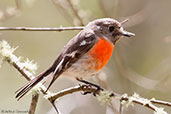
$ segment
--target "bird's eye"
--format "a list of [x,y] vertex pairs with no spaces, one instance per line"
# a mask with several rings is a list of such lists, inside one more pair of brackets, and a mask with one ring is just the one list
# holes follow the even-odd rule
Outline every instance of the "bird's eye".
[[115,28],[114,26],[109,26],[109,32],[113,32]]

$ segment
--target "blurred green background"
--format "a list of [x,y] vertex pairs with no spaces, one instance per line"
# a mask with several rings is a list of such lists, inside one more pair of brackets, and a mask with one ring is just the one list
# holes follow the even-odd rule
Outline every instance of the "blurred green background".
[[[82,23],[86,25],[90,21],[98,18],[109,17],[114,18],[120,21],[129,18],[129,22],[124,24],[125,29],[136,34],[135,38],[125,39],[121,39],[117,44],[115,50],[111,59],[104,71],[107,77],[106,82],[107,86],[113,91],[122,94],[127,92],[130,96],[135,92],[146,98],[154,98],[171,102],[171,37],[171,1],[169,0],[72,0],[71,3],[73,3],[75,9],[79,11],[78,13],[82,21]],[[0,0],[0,26],[15,27],[21,26],[30,27],[48,27],[71,26],[80,26],[81,23],[72,10],[67,0]],[[0,31],[0,40],[6,40],[13,46],[19,46],[14,55],[21,56],[34,60],[38,65],[37,75],[53,63],[58,54],[63,47],[72,37],[76,35],[79,31],[47,32],[9,31]],[[19,72],[7,63],[3,63],[0,69],[0,88],[1,92],[0,97],[0,113],[3,113],[2,110],[14,110],[27,111],[30,105],[31,95],[28,95],[18,102],[15,98],[15,91],[23,85],[26,81]],[[63,114],[113,114],[111,108],[104,104],[102,106],[97,99],[90,95],[86,96],[83,96],[79,93],[67,96],[60,99],[57,103],[57,105]],[[55,113],[50,103],[41,97],[40,97],[36,114],[46,114]],[[51,89],[54,93],[68,87],[74,86],[75,82],[64,78],[59,78]],[[144,107],[137,105],[133,107],[130,106],[127,110],[124,110],[124,114],[152,114],[152,111]],[[119,103],[114,100],[113,103],[116,109],[119,110]],[[171,114],[171,108],[165,107],[167,112]]]

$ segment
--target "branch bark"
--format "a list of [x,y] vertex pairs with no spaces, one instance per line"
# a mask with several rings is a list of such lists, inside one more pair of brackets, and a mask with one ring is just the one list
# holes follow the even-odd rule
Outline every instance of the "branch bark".
[[[171,107],[171,103],[169,102],[157,100],[153,99],[155,98],[150,99],[146,99],[142,97],[141,97],[137,94],[131,95],[133,96],[129,96],[126,94],[122,95],[112,92],[110,92],[106,90],[103,91],[106,92],[108,96],[106,96],[107,100],[108,98],[110,103],[110,98],[115,98],[119,99],[122,105],[123,105],[123,101],[125,103],[126,107],[127,107],[132,104],[134,103],[137,104],[141,105],[150,109],[154,111],[155,112],[159,112],[159,111],[163,113],[161,114],[166,114],[168,113],[162,110],[164,109],[161,109],[158,107],[153,104],[155,104],[167,106]],[[49,101],[53,102],[57,99],[59,99],[59,98],[64,96],[67,95],[77,92],[83,92],[83,94],[86,93],[90,93],[94,94],[94,92],[97,92],[98,97],[99,97],[103,96],[102,98],[104,98],[103,94],[103,92],[101,95],[102,90],[101,89],[98,93],[97,90],[97,88],[95,88],[89,85],[80,85],[78,86],[77,86],[65,89],[58,92],[47,98]]]
[[39,95],[36,91],[35,94],[32,94],[32,100],[30,106],[29,113],[27,114],[34,114],[37,106]]
[[39,28],[25,27],[0,27],[0,31],[57,31],[61,32],[61,31],[76,30],[81,30],[85,28],[83,27],[65,27],[51,28]]

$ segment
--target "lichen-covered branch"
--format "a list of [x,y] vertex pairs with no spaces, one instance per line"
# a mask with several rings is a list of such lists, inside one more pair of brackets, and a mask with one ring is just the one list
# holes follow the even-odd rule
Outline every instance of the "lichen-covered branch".
[[153,97],[150,101],[154,104],[157,104],[169,106],[171,107],[171,102],[164,101],[158,100],[157,100],[154,98]]
[[[13,54],[13,52],[14,52],[16,48],[12,48],[7,42],[3,40],[4,41],[0,41],[0,63],[2,63],[2,61],[7,61],[9,63],[15,68],[28,80],[30,80],[34,78],[34,74],[35,70],[37,70],[36,64],[32,64],[34,63],[32,61],[28,61],[28,58],[26,61],[22,62],[21,57],[18,57]],[[44,85],[40,83],[41,86],[40,87],[41,92],[45,94],[46,88],[47,87],[43,86]],[[50,93],[49,90],[46,94]]]
[[[99,91],[96,96],[99,101],[104,102],[109,102],[114,98],[118,99],[120,101],[124,108],[126,108],[131,105],[136,104],[138,104],[148,108],[154,111],[155,114],[169,114],[163,110],[165,109],[163,108],[161,108],[154,105],[154,104],[158,104],[162,105],[169,106],[171,107],[170,103],[165,101],[155,100],[154,98],[150,99],[146,99],[142,97],[141,98],[138,94],[134,93],[132,96],[128,96],[127,94],[122,95],[109,91],[105,90],[103,91]],[[47,96],[46,94],[46,99],[47,99],[53,102],[57,99],[59,99],[59,98],[64,96],[67,95],[77,92],[90,93],[94,93],[97,89],[91,86],[87,85],[79,85],[81,86],[77,86],[65,89],[54,94],[51,94],[51,96]]]
[[[28,58],[26,61],[22,62],[21,61],[21,57],[17,57],[12,53],[14,52],[16,48],[12,48],[7,42],[3,40],[4,41],[0,41],[0,66],[4,60],[5,61],[6,61],[19,71],[27,80],[30,80],[34,78],[34,73],[37,68],[35,63],[34,65],[32,61],[28,61]],[[35,107],[37,103],[36,99],[38,99],[37,93],[38,95],[40,90],[42,93],[48,95],[46,94],[51,94],[51,92],[50,91],[44,92],[47,90],[45,86],[43,84],[39,83],[39,87],[35,88],[34,93],[34,95],[37,95],[33,97],[32,101],[30,108],[30,112],[31,110],[30,114],[34,114],[35,110],[36,107]],[[32,105],[33,102],[34,105]]]
[[33,95],[32,93],[32,100],[30,106],[29,113],[27,114],[34,114],[37,106],[39,95],[36,91]]

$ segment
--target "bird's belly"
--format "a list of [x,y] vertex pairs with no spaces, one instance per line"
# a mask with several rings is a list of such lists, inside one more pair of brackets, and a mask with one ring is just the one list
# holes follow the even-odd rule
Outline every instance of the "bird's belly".
[[[95,75],[101,71],[96,71],[96,70],[91,68],[96,65],[95,64],[93,61],[93,58],[87,54],[86,54],[81,58],[77,61],[78,62],[72,64],[71,67],[69,67],[65,72],[64,71],[62,75],[67,77],[74,78],[78,77],[81,78],[85,79]],[[93,62],[90,62],[91,61]]]

